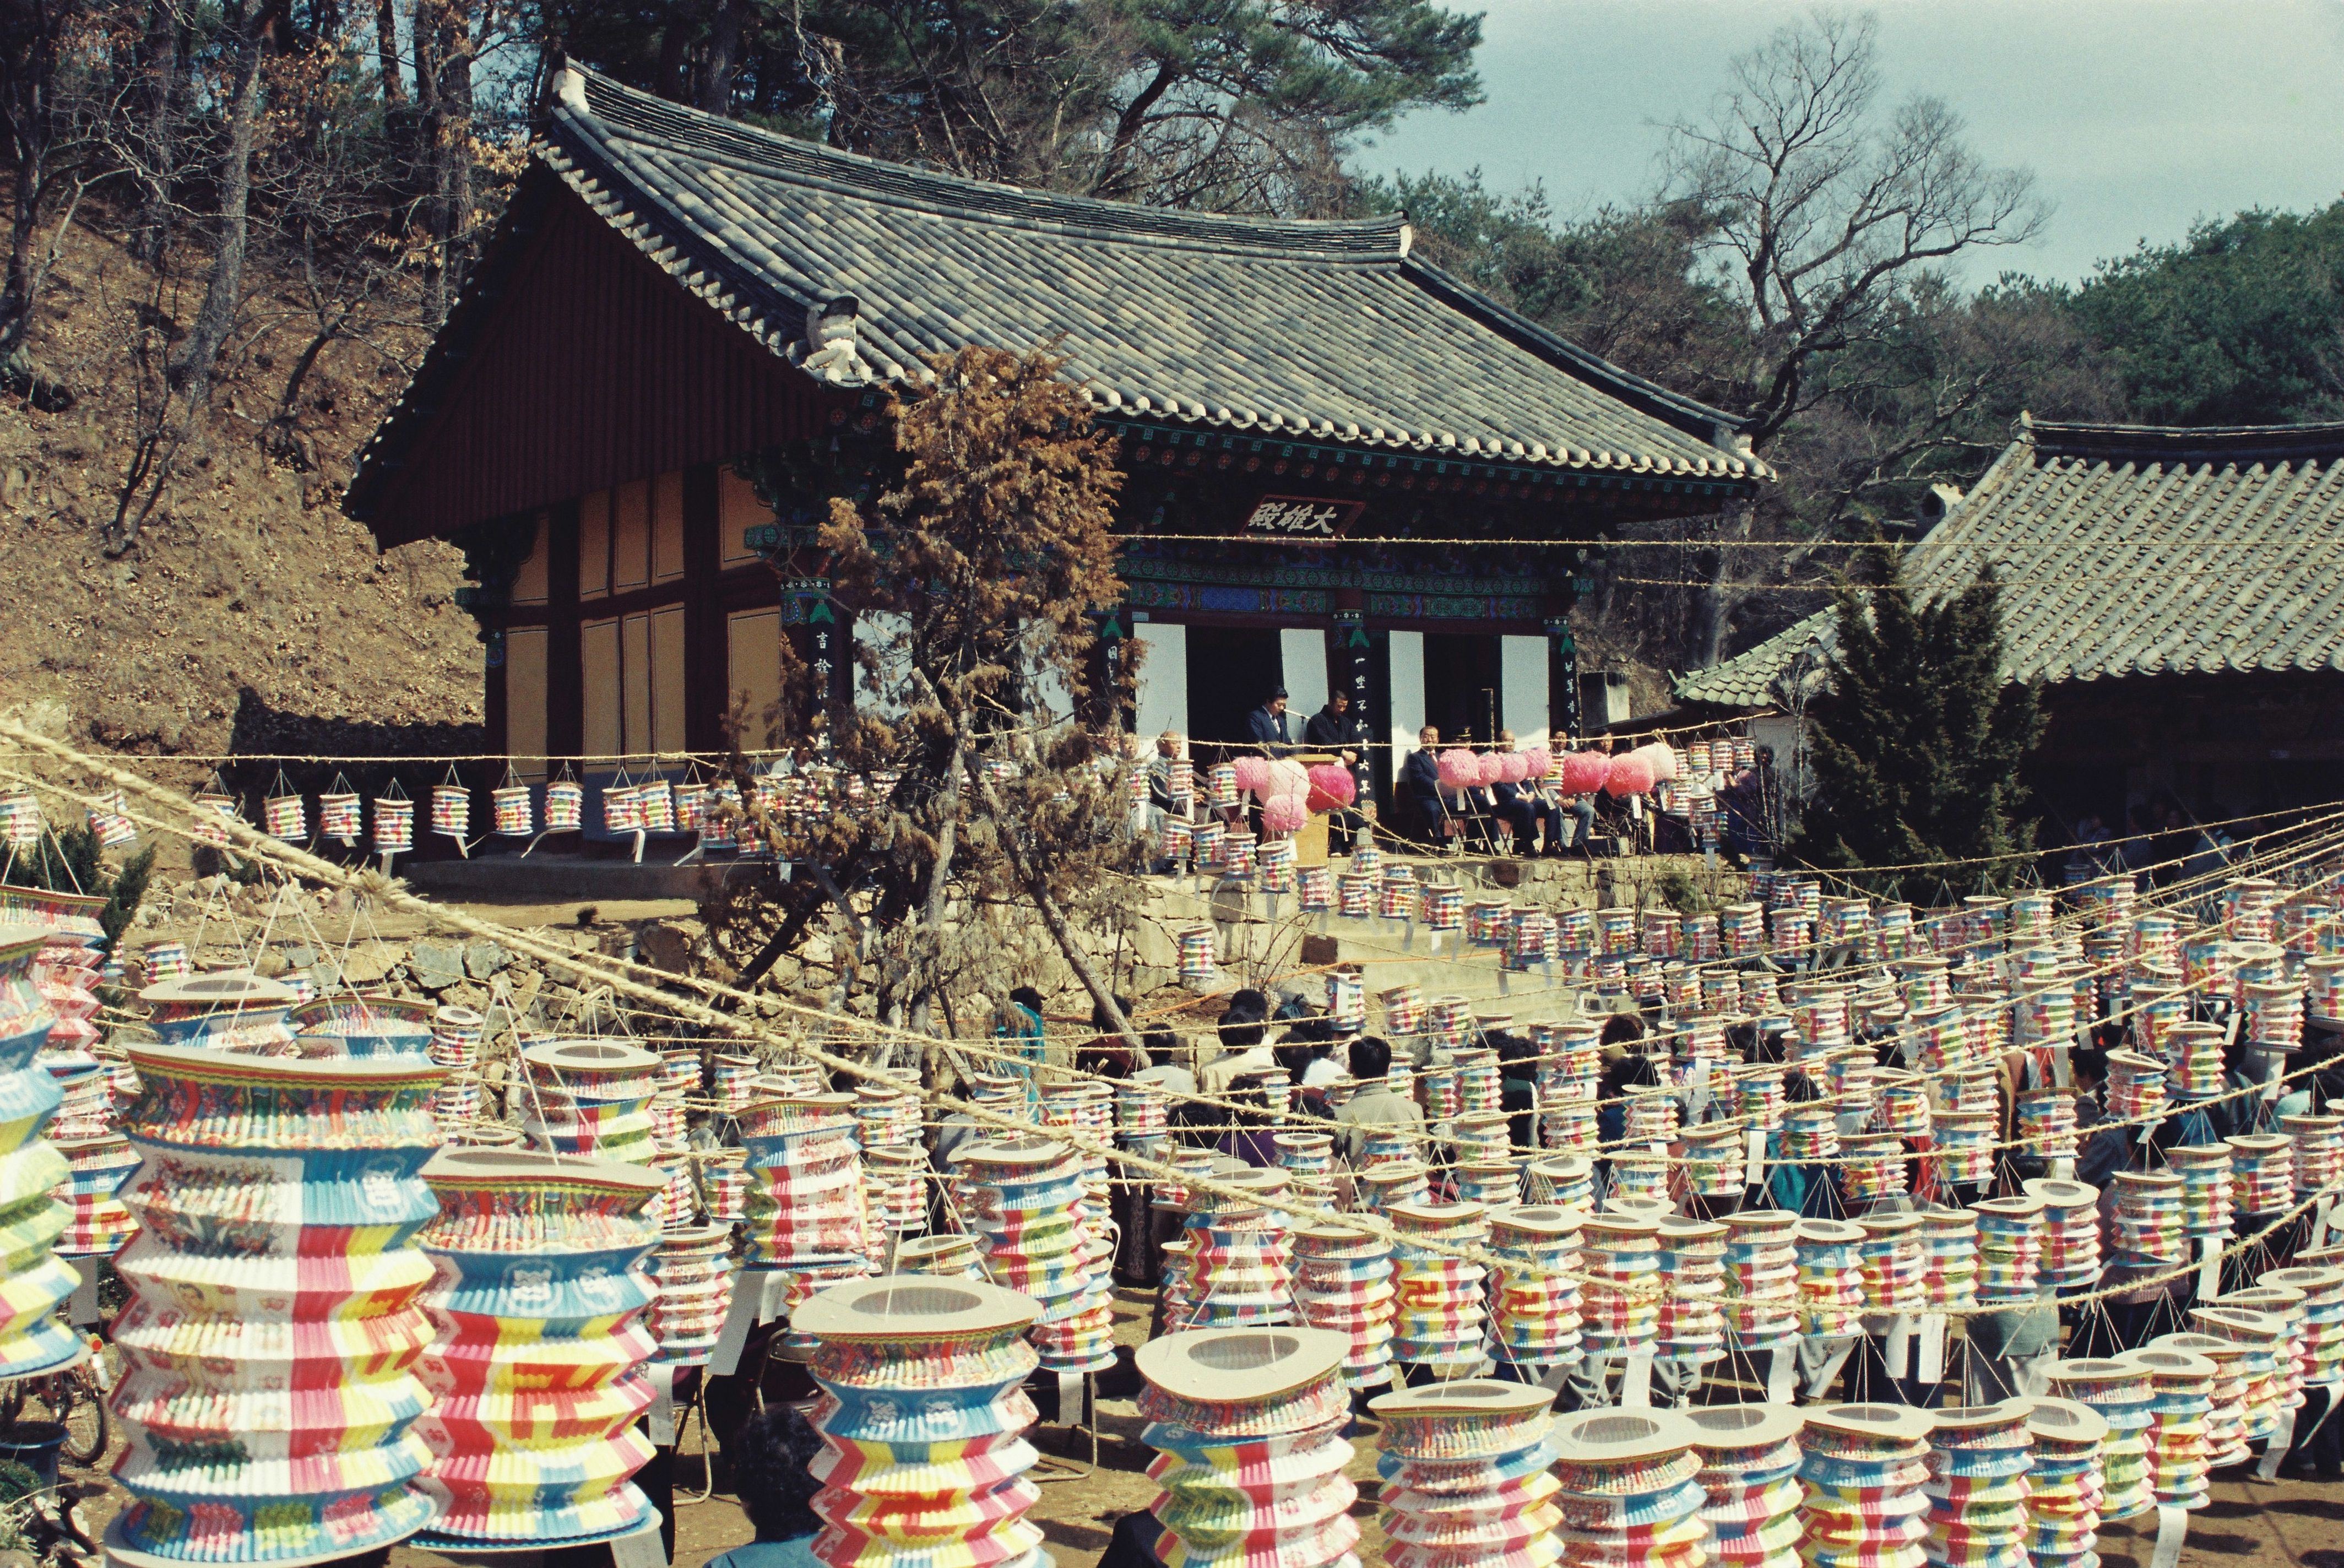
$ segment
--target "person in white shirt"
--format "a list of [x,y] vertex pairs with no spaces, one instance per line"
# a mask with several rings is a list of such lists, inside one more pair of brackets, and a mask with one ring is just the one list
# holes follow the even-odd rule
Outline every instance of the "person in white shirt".
[[1278,1070],[1278,1064],[1266,1040],[1269,1000],[1260,990],[1248,987],[1235,992],[1216,1027],[1220,1048],[1211,1058],[1201,1058],[1197,1077],[1203,1094],[1224,1098],[1237,1077]]
[[1135,1081],[1160,1085],[1175,1100],[1193,1097],[1197,1093],[1197,1078],[1187,1063],[1194,1052],[1182,1037],[1171,1030],[1160,1028],[1149,1031],[1143,1038],[1150,1065],[1132,1076]]

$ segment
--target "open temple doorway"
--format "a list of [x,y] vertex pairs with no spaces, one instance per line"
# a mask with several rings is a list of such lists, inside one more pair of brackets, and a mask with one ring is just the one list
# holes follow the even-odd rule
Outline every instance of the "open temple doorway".
[[1500,642],[1495,635],[1427,633],[1423,639],[1424,722],[1438,728],[1441,743],[1487,746],[1494,743],[1500,714]]
[[1188,720],[1191,741],[1204,744],[1196,759],[1207,764],[1222,759],[1225,748],[1248,746],[1247,716],[1280,683],[1283,664],[1278,630],[1190,625],[1186,636]]

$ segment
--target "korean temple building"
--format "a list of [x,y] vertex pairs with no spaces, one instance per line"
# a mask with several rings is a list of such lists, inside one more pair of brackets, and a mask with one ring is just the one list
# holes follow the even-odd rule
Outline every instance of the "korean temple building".
[[[2026,774],[2049,843],[2063,843],[2085,816],[2097,815],[2119,835],[2137,814],[2153,829],[2176,811],[2187,822],[2210,823],[2333,801],[2344,750],[2344,599],[2333,564],[2344,535],[2344,423],[2234,428],[2170,428],[2054,421],[2021,415],[2015,438],[1965,496],[1957,492],[1903,563],[1904,581],[1924,603],[1963,591],[1990,563],[2001,582],[2005,678],[2036,684],[2046,725]],[[1742,722],[1793,781],[1802,771],[1803,703],[1826,682],[1837,645],[1835,615],[1824,611],[1722,663],[1678,679],[1676,722]]]
[[1771,477],[1724,414],[1653,386],[1564,342],[1413,256],[1404,220],[1278,221],[1145,208],[976,182],[852,155],[696,112],[570,66],[556,75],[529,166],[495,238],[413,381],[361,454],[346,504],[386,549],[430,537],[463,547],[483,639],[490,744],[535,778],[562,760],[721,750],[724,714],[741,693],[762,713],[778,695],[781,639],[844,674],[855,607],[833,601],[813,536],[832,495],[868,495],[891,471],[884,389],[920,373],[924,356],[974,343],[1020,350],[1053,341],[1122,450],[1125,603],[1102,612],[1103,629],[1145,645],[1136,726],[1233,743],[1268,689],[1282,683],[1301,716],[1339,683],[1394,747],[1380,779],[1429,721],[1449,736],[1577,731],[1579,692],[1569,612],[1602,542],[1623,523],[1715,512]]

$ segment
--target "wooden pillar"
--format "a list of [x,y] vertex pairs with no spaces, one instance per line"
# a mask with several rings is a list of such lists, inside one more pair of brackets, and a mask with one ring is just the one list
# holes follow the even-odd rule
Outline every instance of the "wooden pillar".
[[708,464],[684,470],[682,501],[686,710],[685,746],[694,753],[722,752],[725,747],[724,723],[730,692],[726,625],[722,587],[722,541],[720,538],[717,465]]
[[[1330,634],[1330,692],[1340,691],[1349,694],[1353,724],[1364,728],[1371,741],[1385,738],[1389,729],[1389,706],[1372,676],[1376,651],[1364,626],[1359,590],[1339,590]],[[1383,802],[1389,795],[1380,770],[1375,764],[1379,753],[1371,746],[1360,752],[1360,763],[1353,771],[1361,799]]]
[[555,505],[549,513],[547,693],[547,747],[550,769],[557,772],[560,759],[577,757],[583,748],[583,679],[580,626],[579,501],[572,500]]
[[[480,633],[484,650],[483,715],[486,736],[485,750],[492,756],[510,756],[510,708],[506,674],[507,633],[503,626],[482,627]],[[490,783],[502,783],[500,778]]]
[[1551,745],[1557,750],[1564,749],[1565,742],[1581,739],[1582,724],[1575,640],[1568,614],[1550,615],[1543,621],[1551,660],[1550,683]]

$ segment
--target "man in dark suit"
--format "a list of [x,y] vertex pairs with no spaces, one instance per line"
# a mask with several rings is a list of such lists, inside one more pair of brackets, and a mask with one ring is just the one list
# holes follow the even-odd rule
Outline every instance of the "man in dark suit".
[[[1490,785],[1493,809],[1498,819],[1512,825],[1514,852],[1518,855],[1531,854],[1533,832],[1541,827],[1544,831],[1544,854],[1559,857],[1562,853],[1562,807],[1545,794],[1542,781],[1529,781],[1520,784],[1500,781]],[[1499,751],[1514,752],[1515,740],[1511,731],[1500,731]],[[1584,835],[1587,824],[1582,821],[1581,831]]]
[[1352,712],[1349,693],[1339,689],[1332,693],[1327,704],[1307,722],[1304,739],[1313,749],[1334,753],[1346,767],[1356,768],[1361,758],[1361,747],[1366,737],[1364,722]]
[[1348,854],[1357,831],[1364,824],[1365,815],[1360,807],[1368,799],[1369,784],[1363,763],[1366,725],[1352,711],[1349,693],[1338,689],[1332,693],[1327,704],[1306,722],[1304,742],[1313,751],[1331,753],[1353,778],[1356,789],[1354,808],[1329,813],[1329,852]]
[[1269,756],[1277,759],[1291,754],[1297,748],[1287,711],[1288,692],[1281,686],[1273,690],[1260,705],[1248,715],[1249,740]]
[[1403,761],[1395,790],[1400,833],[1412,839],[1435,845],[1442,842],[1441,787],[1436,749],[1440,741],[1437,728],[1427,725],[1419,732],[1419,748]]

